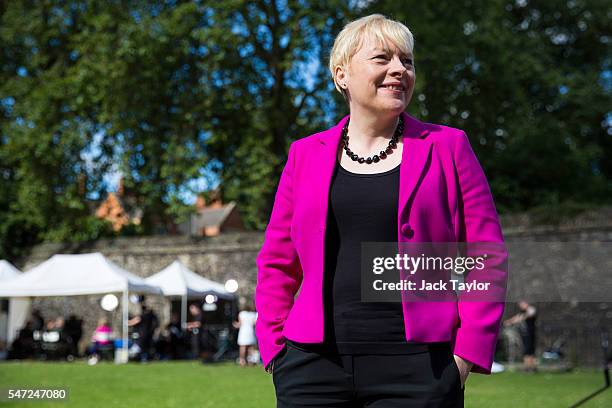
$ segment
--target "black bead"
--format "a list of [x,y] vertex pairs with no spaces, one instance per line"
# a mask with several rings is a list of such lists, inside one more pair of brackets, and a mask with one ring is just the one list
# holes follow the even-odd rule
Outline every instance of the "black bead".
[[402,116],[400,115],[397,127],[386,149],[377,154],[372,157],[366,158],[360,157],[356,154],[352,152],[348,146],[348,139],[349,141],[348,130],[350,117],[346,122],[342,130],[341,139],[343,143],[343,147],[346,152],[346,155],[359,163],[368,163],[366,164],[376,163],[390,155],[397,146],[399,139],[403,133],[404,127],[404,121]]

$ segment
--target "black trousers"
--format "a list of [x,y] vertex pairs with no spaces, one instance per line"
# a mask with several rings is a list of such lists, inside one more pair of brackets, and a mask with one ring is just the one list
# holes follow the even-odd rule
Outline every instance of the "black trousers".
[[461,385],[460,375],[451,350],[450,343],[433,343],[428,345],[426,351],[397,355],[383,355],[365,354],[343,355],[327,349],[315,349],[307,348],[288,340],[285,349],[275,358],[273,376],[278,408],[324,407],[419,408],[464,407],[464,389]]

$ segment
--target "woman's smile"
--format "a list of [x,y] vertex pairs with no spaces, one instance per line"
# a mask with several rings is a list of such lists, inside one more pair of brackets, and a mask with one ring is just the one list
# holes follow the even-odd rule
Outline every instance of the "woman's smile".
[[406,92],[405,87],[401,86],[402,85],[386,86],[385,85],[378,87],[383,90],[395,95],[401,95],[405,93]]

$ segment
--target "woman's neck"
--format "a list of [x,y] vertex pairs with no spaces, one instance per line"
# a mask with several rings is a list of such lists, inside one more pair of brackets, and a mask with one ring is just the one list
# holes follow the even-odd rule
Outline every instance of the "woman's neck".
[[387,144],[392,137],[396,129],[399,119],[399,115],[392,115],[386,116],[351,110],[350,120],[348,130],[351,147],[354,151],[371,151],[374,147]]

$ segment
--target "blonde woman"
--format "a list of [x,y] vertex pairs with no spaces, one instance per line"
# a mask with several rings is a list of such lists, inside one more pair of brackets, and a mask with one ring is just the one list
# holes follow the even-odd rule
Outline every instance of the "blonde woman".
[[273,375],[278,407],[462,407],[465,381],[471,371],[489,375],[504,302],[411,302],[362,302],[360,295],[360,255],[362,242],[503,242],[500,225],[486,179],[463,130],[420,122],[404,112],[411,99],[416,79],[413,35],[404,24],[373,14],[349,23],[336,38],[328,64],[336,89],[344,95],[351,113],[330,129],[293,142],[280,180],[263,246],[258,256],[258,283],[256,289],[257,322],[256,330],[264,366]]

